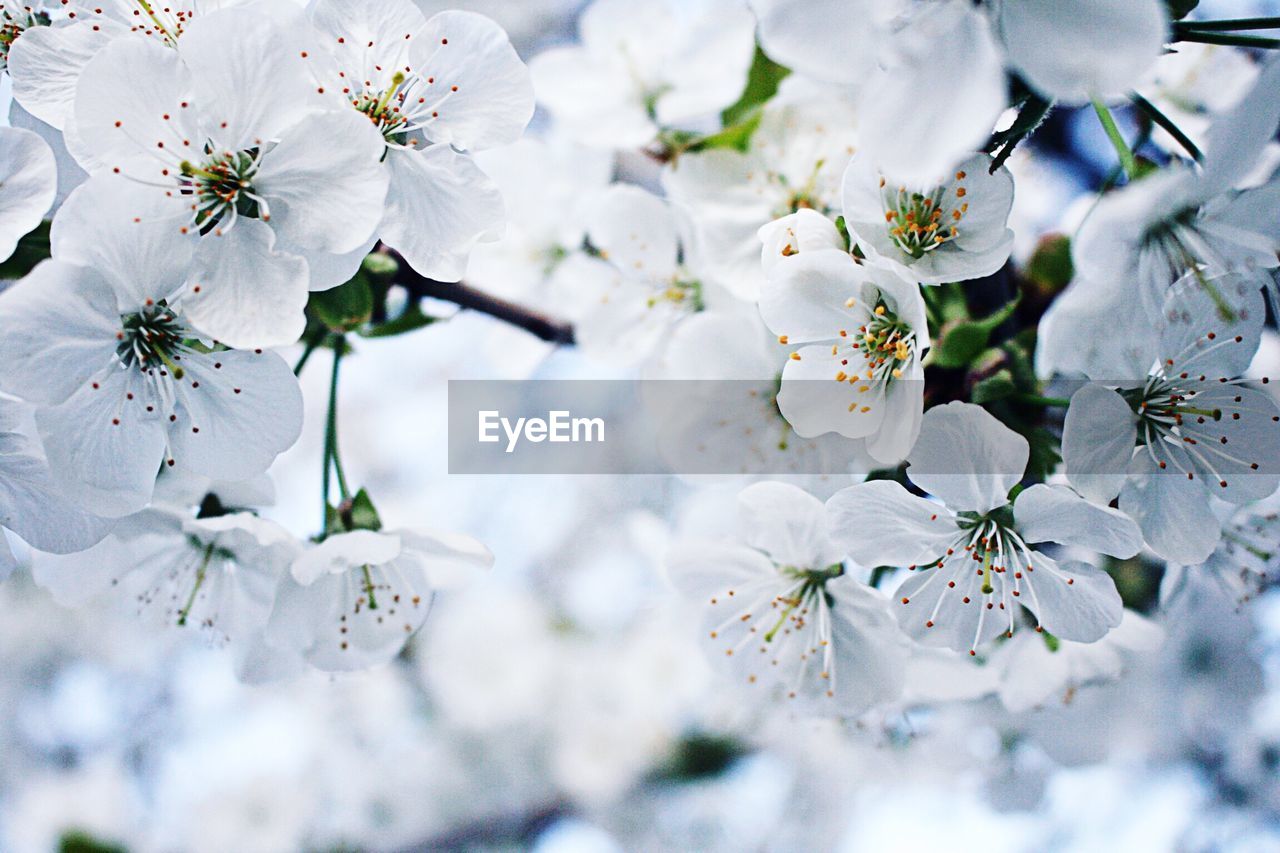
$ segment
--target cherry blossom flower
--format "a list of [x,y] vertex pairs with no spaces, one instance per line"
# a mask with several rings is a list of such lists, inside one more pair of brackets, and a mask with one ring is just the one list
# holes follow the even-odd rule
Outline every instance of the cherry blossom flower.
[[759,263],[766,277],[771,277],[775,269],[788,259],[800,254],[825,250],[847,251],[846,239],[831,219],[811,209],[800,209],[794,213],[776,220],[760,228],[757,234],[761,247]]
[[86,551],[62,557],[38,556],[33,566],[34,579],[65,606],[80,606],[108,597],[137,611],[137,616],[152,627],[197,631],[215,645],[230,645],[241,673],[260,655],[258,650],[279,582],[301,547],[293,535],[279,526],[250,512],[222,507],[218,495],[209,494],[197,515],[181,506],[155,506],[123,520],[102,543]]
[[1001,633],[1012,635],[1019,623],[1020,604],[1034,614],[1036,627],[1065,640],[1096,642],[1120,623],[1123,607],[1109,574],[1083,561],[1061,561],[1031,546],[1041,543],[1070,544],[1124,559],[1138,553],[1142,539],[1135,523],[1119,511],[1091,504],[1066,487],[1036,484],[1010,497],[1023,475],[1029,456],[1029,443],[977,405],[955,402],[927,411],[917,442],[909,457],[908,479],[937,500],[916,497],[894,481],[871,481],[842,490],[827,502],[832,535],[860,564],[905,567],[910,573],[896,592],[901,605],[897,615],[905,630],[922,642],[977,654],[978,648]]
[[194,238],[175,241],[169,224],[158,218],[134,222],[100,213],[114,205],[145,212],[136,197],[139,188],[120,178],[87,183],[68,200],[53,227],[53,258],[0,295],[0,360],[5,364],[0,389],[37,405],[36,420],[55,476],[77,500],[100,514],[117,517],[141,510],[151,498],[157,472],[165,464],[224,479],[247,479],[263,472],[299,436],[302,420],[302,398],[292,371],[276,353],[226,349],[194,329],[185,314],[184,284],[193,253],[198,251]]
[[1261,292],[1247,284],[1233,287],[1230,275],[1209,281],[1219,293],[1230,293],[1236,308],[1234,323],[1219,317],[1215,302],[1196,276],[1190,275],[1169,292],[1164,330],[1144,361],[1152,366],[1147,376],[1100,376],[1074,393],[1064,426],[1063,449],[1066,476],[1087,498],[1104,503],[1120,495],[1120,508],[1137,520],[1150,547],[1167,560],[1194,565],[1206,560],[1220,539],[1220,525],[1210,509],[1210,495],[1238,505],[1267,497],[1280,485],[1280,407],[1268,394],[1239,380],[1257,350],[1265,315]]
[[1219,312],[1228,318],[1234,308],[1227,294],[1218,294],[1207,280],[1217,273],[1245,273],[1276,296],[1276,287],[1268,271],[1276,267],[1280,237],[1272,216],[1280,193],[1280,179],[1274,177],[1259,187],[1237,189],[1256,167],[1280,122],[1280,59],[1268,62],[1251,92],[1232,110],[1217,119],[1208,131],[1204,167],[1200,171],[1179,162],[1104,197],[1083,224],[1073,245],[1073,260],[1082,276],[1098,281],[1135,281],[1140,306],[1150,321],[1158,321],[1169,289],[1189,271],[1204,271],[1206,279],[1202,285],[1215,299]]
[[1240,507],[1220,501],[1214,501],[1213,510],[1221,526],[1222,536],[1210,557],[1199,565],[1169,564],[1161,580],[1160,599],[1162,606],[1168,607],[1191,588],[1206,585],[1219,587],[1241,606],[1275,586],[1280,579],[1280,514],[1274,508],[1274,501]]
[[[1145,79],[1136,86],[1136,91],[1160,109],[1187,136],[1201,148],[1206,144],[1206,134],[1215,117],[1232,109],[1252,90],[1259,74],[1259,68],[1246,51],[1234,47],[1186,42],[1161,56],[1149,71]],[[1181,144],[1162,128],[1155,127],[1152,140],[1172,154],[1188,155]]]
[[57,190],[57,169],[53,153],[45,142],[32,131],[14,128],[0,128],[0,259],[7,259],[13,254],[20,239],[37,227],[54,203]]
[[[35,549],[58,554],[73,553],[91,547],[110,531],[112,523],[85,512],[64,496],[50,475],[47,466],[37,446],[21,428],[17,403],[0,398],[0,528],[10,530]],[[0,529],[0,580],[7,578],[18,565]]]
[[[384,139],[383,169],[389,181],[385,215],[377,232],[384,243],[399,251],[417,272],[439,280],[456,281],[462,277],[472,247],[502,237],[505,217],[501,194],[468,153],[517,141],[534,112],[534,98],[529,73],[499,26],[486,17],[466,12],[442,12],[428,19],[408,0],[389,0],[375,4],[338,0],[314,0],[307,11],[324,49],[302,53],[325,90],[340,92],[353,108],[372,122]],[[347,267],[352,275],[364,254],[356,252]]]
[[630,148],[651,143],[663,128],[685,128],[730,106],[741,95],[754,54],[754,18],[742,3],[728,0],[594,0],[578,22],[581,45],[548,49],[531,63],[539,102],[548,108],[562,128],[582,143],[601,147]]
[[0,0],[0,74],[9,69],[13,49],[21,36],[31,29],[47,26],[50,22],[50,17],[42,0],[33,0],[27,3],[20,0]]
[[284,345],[296,341],[302,332],[308,288],[340,284],[327,275],[312,279],[303,254],[344,255],[367,247],[383,215],[388,179],[380,160],[386,149],[383,137],[366,117],[321,93],[292,50],[307,24],[301,17],[282,21],[262,17],[255,6],[223,10],[191,20],[173,48],[150,39],[124,38],[111,42],[91,59],[77,89],[74,128],[67,136],[72,152],[97,181],[114,173],[126,176],[169,204],[170,229],[175,243],[188,233],[202,237],[190,273],[194,286],[183,307],[189,319],[204,332],[234,346]]
[[710,657],[740,684],[779,690],[805,713],[851,717],[901,694],[908,647],[890,613],[887,598],[847,574],[842,549],[825,533],[823,503],[795,486],[765,481],[742,490],[738,500],[743,533],[740,542],[688,541],[676,544],[667,557],[667,575],[682,595],[702,609]]
[[[14,28],[31,38],[13,38],[9,52],[14,98],[33,115],[58,130],[63,130],[71,116],[77,84],[88,62],[108,43],[129,35],[144,37],[172,48],[195,18],[221,8],[246,3],[250,0],[166,0],[162,3],[151,0],[59,0],[55,3],[36,3],[36,12],[30,11],[31,4],[21,5],[10,0],[4,5],[20,9],[10,15]],[[273,4],[258,5],[259,14],[268,14]]]
[[1028,83],[1047,98],[1070,104],[1086,104],[1090,99],[1123,96],[1132,91],[1163,52],[1168,30],[1166,5],[1158,0],[1087,0],[1066,4],[1050,0],[1005,0],[999,4],[994,19],[1010,63]]
[[1017,713],[1049,705],[1053,702],[1069,703],[1079,690],[1089,685],[1116,681],[1123,674],[1128,658],[1134,654],[1154,651],[1162,645],[1165,633],[1160,626],[1131,610],[1125,610],[1119,625],[1096,643],[1080,643],[1041,634],[1021,632],[995,649],[986,665],[998,673],[999,683],[997,694],[1007,710]]
[[894,463],[904,458],[916,440],[923,406],[924,377],[922,359],[929,346],[925,305],[917,285],[891,270],[857,262],[844,251],[820,250],[800,253],[777,266],[759,304],[762,316],[782,344],[796,347],[784,370],[777,405],[800,437],[812,438],[832,431],[850,438],[866,438],[868,453],[879,462]]
[[663,184],[673,202],[689,212],[709,276],[743,299],[756,299],[765,280],[759,266],[757,232],[772,221],[804,209],[838,216],[843,172],[856,147],[856,112],[828,87],[820,87],[797,77],[786,79],[778,95],[766,107],[746,153],[724,148],[682,155],[664,171]]
[[577,255],[561,264],[552,280],[553,297],[559,304],[573,305],[578,344],[589,357],[630,364],[652,353],[658,343],[680,320],[704,308],[705,284],[682,263],[680,224],[668,203],[637,186],[617,184],[600,194],[589,207],[587,239],[597,256]]
[[1012,176],[1004,166],[990,173],[991,157],[978,153],[963,161],[946,179],[918,184],[904,183],[860,153],[850,164],[844,179],[843,212],[851,237],[868,257],[905,268],[907,275],[925,284],[965,281],[993,274],[1007,262],[1013,247],[1014,233],[1007,225],[1015,194]]
[[266,638],[278,646],[295,650],[314,667],[327,671],[345,671],[370,667],[391,660],[425,621],[435,591],[456,588],[493,563],[492,553],[477,541],[459,534],[412,531],[378,532],[361,530],[333,535],[299,556],[292,564],[290,574],[278,591]]

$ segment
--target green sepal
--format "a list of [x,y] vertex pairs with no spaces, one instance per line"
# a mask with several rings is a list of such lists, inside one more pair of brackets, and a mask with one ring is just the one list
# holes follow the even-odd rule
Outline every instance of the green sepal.
[[777,92],[782,81],[791,73],[789,69],[768,58],[761,49],[757,47],[744,90],[738,101],[724,110],[721,115],[722,125],[727,128],[741,123],[756,108],[770,100]]
[[[993,332],[1013,315],[1020,301],[1020,295],[988,317],[977,320],[950,320],[943,325],[940,335],[931,352],[932,363],[942,368],[962,368],[971,364],[987,347]],[[944,316],[948,309],[944,306]]]
[[309,302],[309,307],[317,318],[332,331],[339,333],[353,331],[369,321],[373,314],[374,300],[372,289],[366,275],[361,271],[347,283],[329,290],[312,293]]

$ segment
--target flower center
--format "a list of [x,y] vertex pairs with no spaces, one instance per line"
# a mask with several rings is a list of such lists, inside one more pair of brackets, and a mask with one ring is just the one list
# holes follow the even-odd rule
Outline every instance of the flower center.
[[666,303],[689,310],[694,313],[702,311],[705,307],[702,284],[699,280],[672,279],[669,286],[648,299],[648,307],[653,308],[661,304]]
[[255,147],[238,153],[226,152],[209,156],[203,164],[198,166],[188,161],[181,163],[184,193],[196,198],[195,223],[201,234],[206,234],[220,226],[224,220],[238,216],[269,221],[270,215],[265,199],[253,192],[253,180],[258,170],[261,150]]
[[[916,259],[959,237],[961,222],[967,214],[969,204],[963,200],[967,194],[966,187],[956,184],[953,198],[949,187],[937,187],[928,194],[910,191],[901,186],[895,191],[887,188],[885,178],[880,179],[882,201],[889,235],[903,252]],[[959,182],[967,177],[966,172],[956,172],[956,178]]]
[[[860,393],[870,392],[872,383],[889,382],[902,377],[904,370],[915,356],[916,348],[915,332],[892,311],[881,299],[871,313],[869,320],[852,334],[847,330],[838,330],[839,338],[850,340],[851,358],[841,358],[842,367],[835,376],[836,381],[855,385]],[[860,407],[856,399],[849,407],[851,412]],[[845,304],[850,308],[856,301],[852,299]],[[870,411],[870,406],[861,406],[864,412]],[[839,351],[833,347],[833,354]]]
[[181,359],[186,331],[165,301],[161,301],[137,313],[122,315],[122,329],[117,335],[118,342],[116,353],[121,362],[127,367],[135,367],[143,373],[160,367],[166,369],[176,379],[183,378],[185,371],[175,363]]
[[365,91],[351,97],[352,105],[371,120],[383,135],[389,145],[405,145],[410,123],[402,108],[406,93],[401,89],[406,79],[403,73],[397,72],[393,78],[391,86],[381,93]]

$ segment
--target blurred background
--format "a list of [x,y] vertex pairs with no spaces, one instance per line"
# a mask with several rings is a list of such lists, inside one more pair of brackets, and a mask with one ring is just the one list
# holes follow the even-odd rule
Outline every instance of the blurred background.
[[[542,851],[697,850],[1280,851],[1280,592],[1241,605],[1235,592],[1199,586],[1155,613],[1155,579],[1137,563],[1125,599],[1157,619],[1168,635],[1161,649],[1131,656],[1120,681],[1081,689],[1045,710],[1011,713],[995,698],[918,707],[908,702],[857,722],[805,719],[740,696],[711,674],[694,642],[699,620],[666,587],[659,564],[670,539],[730,526],[737,483],[692,485],[668,478],[465,478],[447,475],[445,399],[448,378],[595,377],[601,369],[477,315],[462,314],[412,335],[358,343],[342,388],[343,441],[350,478],[367,486],[387,524],[466,531],[493,548],[497,567],[480,584],[438,600],[426,627],[396,662],[369,672],[255,688],[237,683],[226,651],[142,626],[126,608],[62,609],[23,572],[0,587],[0,851],[285,851],[530,849]],[[1018,254],[1027,257],[1042,235],[1072,229],[1111,171],[1115,155],[1091,114],[1064,113],[1016,155]],[[273,470],[278,502],[269,514],[302,536],[316,530],[326,371],[320,355],[303,376],[309,415],[303,439]],[[424,9],[468,8],[499,19],[525,57],[572,37],[578,0],[420,1]],[[1280,13],[1277,3],[1205,1],[1199,11],[1206,19]],[[628,179],[647,183],[656,175],[628,162]],[[1164,157],[1156,139],[1142,153]]]

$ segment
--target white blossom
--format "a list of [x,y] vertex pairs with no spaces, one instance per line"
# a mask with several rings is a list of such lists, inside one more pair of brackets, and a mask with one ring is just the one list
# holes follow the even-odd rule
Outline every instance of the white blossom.
[[48,145],[33,131],[15,128],[0,128],[0,259],[8,259],[14,252],[20,239],[38,226],[55,201],[57,186],[57,170],[54,156]]
[[1019,625],[1021,606],[1033,613],[1035,626],[1063,639],[1094,643],[1121,622],[1122,604],[1109,574],[1083,561],[1061,561],[1032,546],[1041,543],[1068,544],[1123,558],[1134,556],[1142,545],[1136,524],[1118,511],[1091,504],[1066,487],[1036,484],[1010,498],[1029,460],[1028,442],[976,405],[954,402],[926,412],[919,439],[909,457],[908,479],[937,500],[916,497],[894,481],[871,481],[838,492],[827,503],[832,535],[861,564],[905,567],[910,573],[899,587],[897,615],[905,630],[920,641],[976,654],[978,648],[1001,633],[1012,635]]

